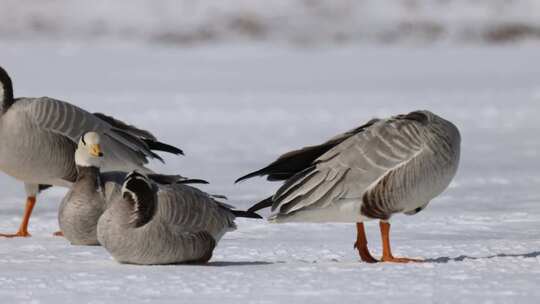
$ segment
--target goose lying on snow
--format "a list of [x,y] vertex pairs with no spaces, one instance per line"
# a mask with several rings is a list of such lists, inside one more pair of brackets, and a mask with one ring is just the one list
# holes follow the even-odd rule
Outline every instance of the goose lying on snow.
[[320,145],[308,147],[287,153],[266,167],[240,178],[237,182],[251,177],[267,175],[268,180],[286,181],[281,188],[272,196],[253,206],[247,211],[256,211],[270,206],[272,213],[269,220],[273,222],[290,222],[295,221],[318,222],[357,222],[357,240],[355,245],[362,260],[366,262],[376,262],[369,252],[363,222],[372,219],[379,219],[383,245],[382,261],[397,262],[409,262],[413,259],[393,257],[390,246],[389,233],[390,229],[389,218],[396,213],[415,214],[425,208],[430,201],[446,189],[457,171],[460,153],[460,133],[452,123],[428,111],[418,111],[407,114],[395,116],[388,119],[374,119],[355,129],[335,137]]
[[103,144],[107,146],[108,152],[103,159],[103,170],[108,171],[114,170],[129,171],[134,169],[149,172],[144,166],[150,158],[162,159],[153,150],[182,154],[178,148],[159,142],[151,133],[126,124],[109,116],[97,113],[93,114],[71,104],[46,97],[36,98],[14,98],[11,79],[5,70],[0,67],[0,143],[0,170],[25,183],[27,201],[24,216],[17,234],[0,234],[5,237],[29,236],[27,225],[39,190],[51,185],[60,186],[69,186],[75,181],[77,174],[74,157],[77,142],[85,132],[96,131],[104,135]]
[[249,212],[232,210],[231,207],[218,202],[209,195],[195,188],[183,184],[160,185],[154,183],[146,176],[137,172],[131,172],[125,179],[122,189],[122,196],[111,202],[110,206],[99,219],[98,226],[98,239],[100,243],[118,262],[137,264],[167,264],[189,262],[196,262],[203,263],[209,260],[217,243],[225,233],[236,228],[234,221],[235,217],[261,218],[257,214]]
[[[127,174],[120,171],[100,172],[103,158],[107,151],[107,146],[102,153],[100,135],[95,132],[88,132],[82,136],[75,153],[75,160],[78,174],[76,180],[60,205],[58,218],[60,228],[66,239],[74,245],[98,245],[97,234],[97,225],[99,217],[107,208],[109,203],[121,195],[122,184]],[[178,175],[147,174],[154,182],[163,184],[180,183],[208,183],[202,180],[188,179]]]

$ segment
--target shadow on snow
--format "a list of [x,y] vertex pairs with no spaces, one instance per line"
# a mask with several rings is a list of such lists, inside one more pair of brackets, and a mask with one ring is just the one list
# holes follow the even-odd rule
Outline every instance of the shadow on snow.
[[264,265],[268,265],[275,264],[271,262],[257,261],[217,261],[213,262],[211,261],[205,264],[202,264],[202,266],[217,267],[238,266],[253,266]]
[[474,260],[489,259],[503,257],[514,257],[531,258],[535,258],[540,256],[540,251],[529,252],[531,253],[517,254],[508,254],[504,253],[493,255],[482,257],[476,257],[464,255],[459,256],[454,258],[446,257],[442,257],[431,259],[427,259],[423,262],[430,263],[447,263],[452,261],[457,262],[461,262],[465,260]]

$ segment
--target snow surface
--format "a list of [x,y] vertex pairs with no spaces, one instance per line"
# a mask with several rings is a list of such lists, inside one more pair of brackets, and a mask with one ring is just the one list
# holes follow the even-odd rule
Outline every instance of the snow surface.
[[[102,111],[155,132],[159,138],[182,147],[188,156],[180,158],[166,156],[167,166],[153,163],[154,169],[208,179],[213,183],[203,188],[209,192],[227,195],[231,204],[244,208],[271,193],[278,185],[258,179],[233,186],[234,178],[262,166],[288,150],[319,142],[377,116],[384,116],[427,108],[457,123],[463,134],[462,165],[451,187],[420,214],[411,217],[397,216],[391,221],[394,254],[428,259],[426,264],[362,264],[352,246],[355,236],[355,224],[269,224],[263,221],[238,219],[239,230],[225,235],[208,266],[136,266],[116,264],[102,247],[75,247],[51,235],[57,228],[56,211],[65,189],[51,189],[40,196],[30,228],[32,239],[0,239],[0,303],[325,303],[538,303],[540,296],[540,75],[538,46],[504,47],[473,47],[389,48],[361,47],[306,49],[277,48],[267,45],[202,47],[182,49],[120,45],[93,47],[89,45],[44,45],[4,42],[0,44],[0,62],[13,76],[16,96],[50,96],[68,100],[93,111]],[[23,185],[4,175],[0,179],[0,232],[14,232],[22,214],[24,196]],[[373,254],[381,255],[377,222],[367,223],[368,235]]]
[[63,40],[114,40],[175,44],[189,44],[210,41],[257,41],[292,42],[296,44],[318,44],[359,42],[396,43],[429,43],[435,41],[486,43],[495,43],[529,39],[540,40],[540,1],[536,0],[394,0],[390,1],[372,0],[240,0],[218,1],[170,0],[62,0],[46,1],[24,0],[1,0],[0,5],[0,37],[13,39],[30,38]]

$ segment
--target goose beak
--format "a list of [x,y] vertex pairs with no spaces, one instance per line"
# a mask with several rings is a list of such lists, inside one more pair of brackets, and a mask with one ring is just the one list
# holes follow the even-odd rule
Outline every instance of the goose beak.
[[93,144],[95,145],[91,145],[90,150],[90,155],[94,156],[95,157],[103,157],[103,153],[101,151],[100,145],[98,144]]

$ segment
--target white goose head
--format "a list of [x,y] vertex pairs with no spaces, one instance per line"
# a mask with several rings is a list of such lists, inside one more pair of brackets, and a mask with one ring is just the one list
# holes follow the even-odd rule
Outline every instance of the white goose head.
[[1,67],[0,68],[0,112],[3,113],[14,103],[13,90],[12,82],[11,79],[6,71]]
[[103,155],[100,144],[100,137],[98,133],[94,132],[86,132],[81,138],[78,144],[77,149],[75,153],[75,162],[77,166],[86,167],[95,167],[100,168],[102,161]]

